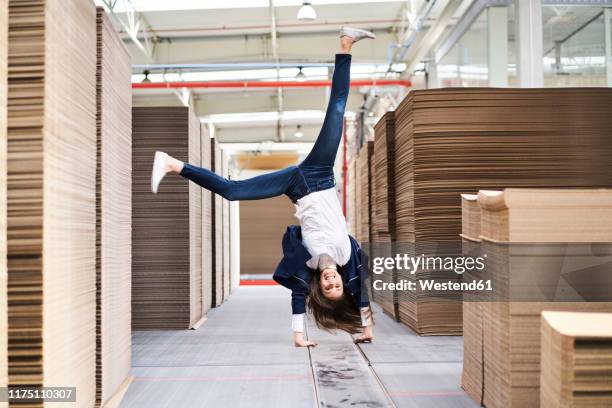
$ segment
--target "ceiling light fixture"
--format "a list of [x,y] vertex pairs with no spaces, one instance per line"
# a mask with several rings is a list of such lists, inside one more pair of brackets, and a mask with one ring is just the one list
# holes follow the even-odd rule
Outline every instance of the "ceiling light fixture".
[[316,12],[312,6],[310,1],[304,0],[301,7],[298,12],[297,17],[298,21],[309,21],[316,20],[317,16]]
[[150,73],[150,71],[149,70],[145,70],[143,71],[144,79],[140,82],[145,83],[150,83],[151,81],[148,77]]
[[303,136],[303,132],[301,130],[301,125],[297,125],[297,129],[294,135],[297,138],[302,138]]
[[305,74],[303,72],[303,67],[299,66],[299,71],[296,76],[295,79],[295,80],[299,82],[303,82],[307,79]]

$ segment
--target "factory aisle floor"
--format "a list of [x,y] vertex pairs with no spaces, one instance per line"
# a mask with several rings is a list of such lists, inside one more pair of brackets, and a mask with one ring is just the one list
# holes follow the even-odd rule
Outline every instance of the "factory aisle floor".
[[462,337],[419,337],[375,308],[375,343],[355,346],[349,335],[344,333],[334,335],[321,331],[309,322],[307,336],[320,342],[319,346],[313,349],[296,348],[292,346],[290,294],[285,288],[273,286],[239,287],[225,304],[209,312],[207,321],[197,330],[173,331],[137,331],[133,333],[132,382],[121,404],[121,408],[178,407],[266,407],[405,407],[477,407],[460,388]]

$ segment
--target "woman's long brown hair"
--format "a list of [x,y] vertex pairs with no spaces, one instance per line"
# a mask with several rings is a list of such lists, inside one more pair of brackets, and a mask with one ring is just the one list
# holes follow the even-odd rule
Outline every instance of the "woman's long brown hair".
[[[319,284],[320,276],[318,270],[315,276],[310,283],[310,289],[307,303],[309,311],[312,315],[316,323],[317,327],[330,331],[339,329],[354,335],[363,331],[360,312],[350,294],[346,292],[345,288],[342,296],[336,300],[329,300],[324,296]],[[372,313],[370,308],[370,314]]]

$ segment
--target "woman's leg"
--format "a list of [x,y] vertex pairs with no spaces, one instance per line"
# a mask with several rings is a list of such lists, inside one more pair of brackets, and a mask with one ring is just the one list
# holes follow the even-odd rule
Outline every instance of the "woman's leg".
[[350,87],[350,70],[351,56],[350,51],[353,43],[353,39],[345,36],[341,38],[341,52],[335,56],[335,65],[332,82],[330,97],[323,125],[312,150],[300,166],[316,166],[320,165],[329,166],[333,166],[342,135],[345,109]]
[[291,185],[294,176],[296,168],[289,167],[282,170],[269,173],[244,180],[228,180],[207,169],[198,167],[178,160],[168,156],[166,160],[166,171],[176,173],[194,182],[204,188],[222,196],[230,201],[239,200],[254,200],[268,198],[278,196],[284,194]]

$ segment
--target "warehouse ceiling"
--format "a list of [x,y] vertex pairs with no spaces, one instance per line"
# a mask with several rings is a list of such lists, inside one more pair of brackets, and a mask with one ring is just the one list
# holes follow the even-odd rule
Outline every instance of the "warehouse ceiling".
[[[337,32],[342,25],[356,26],[374,31],[378,38],[374,41],[363,41],[354,48],[352,80],[409,79],[405,61],[396,57],[399,48],[392,46],[404,42],[417,42],[450,2],[446,0],[370,1],[320,0],[311,1],[318,18],[313,21],[298,21],[297,14],[302,2],[294,0],[204,0],[95,0],[99,4],[114,4],[115,23],[133,57],[133,82],[143,82],[145,70],[149,71],[146,78],[152,82],[195,81],[295,81],[301,66],[307,80],[325,80],[331,78],[333,59],[338,46]],[[303,88],[254,88],[246,87],[175,89],[134,89],[134,105],[176,105],[190,103],[202,121],[214,123],[216,136],[223,142],[255,143],[264,141],[285,142],[313,142],[321,125],[329,89],[324,86]],[[395,106],[407,91],[406,86],[376,86],[353,87],[347,106],[350,118],[358,116],[368,96],[382,102],[382,110]],[[125,23],[136,22],[140,15],[137,38],[144,44],[150,40],[150,48],[144,50],[135,44]],[[461,1],[451,25],[471,1]],[[421,21],[417,19],[430,4],[431,12]],[[366,125],[369,129],[377,118],[373,115]],[[423,77],[416,77],[412,82],[418,87]]]
[[[434,46],[424,38],[432,26],[442,26],[444,36],[474,1],[470,0],[311,0],[318,16],[314,21],[301,21],[296,18],[302,2],[293,0],[94,0],[99,4],[113,5],[114,21],[133,57],[133,82],[140,83],[145,79],[154,82],[179,82],[186,81],[222,83],[223,87],[205,88],[180,88],[134,89],[134,105],[171,105],[190,104],[203,121],[214,124],[216,136],[223,142],[241,143],[244,147],[263,142],[313,142],[322,123],[329,87],[261,87],[240,86],[245,81],[272,81],[295,82],[300,71],[309,80],[328,80],[331,76],[334,54],[337,49],[337,31],[343,24],[374,30],[378,39],[360,43],[354,49],[352,76],[353,80],[412,79],[412,87],[423,87],[422,65],[415,65],[428,57],[414,51]],[[350,118],[357,118],[362,111],[366,111],[365,134],[369,131],[380,113],[397,105],[409,88],[383,85],[353,87],[347,106]],[[543,12],[545,50],[550,58],[555,41],[562,41],[596,16],[597,8],[545,5]],[[470,31],[448,55],[447,62],[460,61],[486,71],[486,48],[480,45],[486,33],[486,15],[481,15]],[[589,35],[597,35],[598,20],[571,40],[575,50],[581,50],[581,40],[590,43]],[[513,7],[510,7],[509,41],[514,39]],[[510,47],[510,66],[515,62],[514,49]],[[451,19],[442,18],[451,9]],[[400,43],[411,47],[396,48]]]

